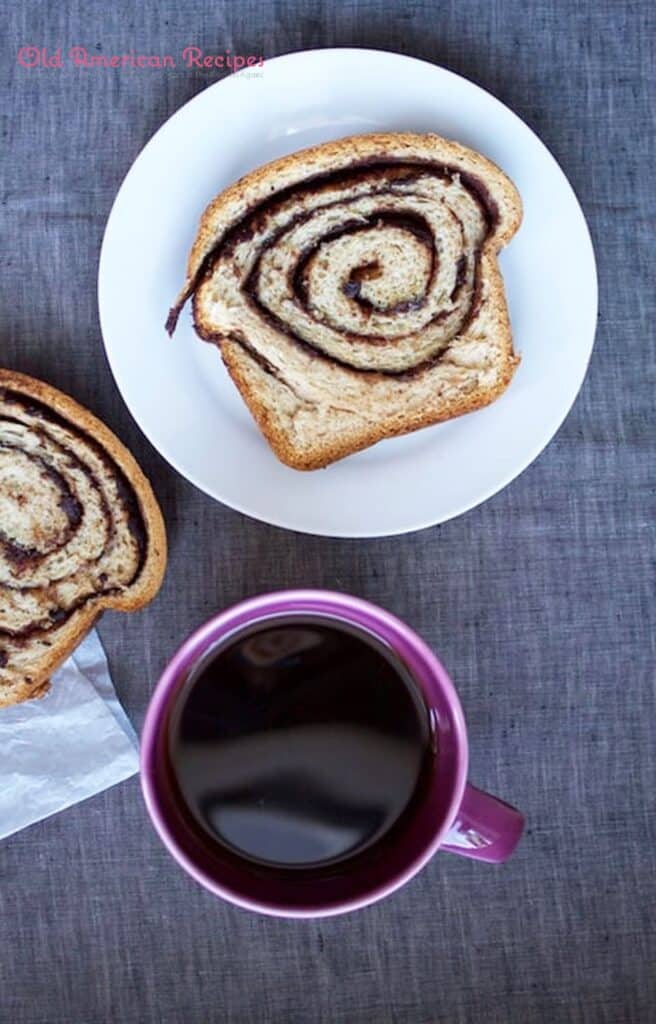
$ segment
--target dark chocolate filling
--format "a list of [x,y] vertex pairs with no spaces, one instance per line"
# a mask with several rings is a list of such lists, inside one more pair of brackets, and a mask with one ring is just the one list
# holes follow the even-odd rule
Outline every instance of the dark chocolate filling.
[[[438,264],[436,243],[429,226],[423,218],[411,211],[401,214],[396,211],[381,210],[362,221],[348,222],[333,229],[302,253],[293,276],[293,292],[300,305],[304,308],[308,306],[307,285],[305,279],[309,263],[317,254],[322,244],[345,235],[358,233],[379,226],[393,226],[409,232],[419,239],[430,252],[430,267],[427,291],[433,282]],[[372,264],[354,270],[343,290],[348,297],[354,299],[365,314],[377,313],[394,314],[422,308],[425,303],[425,295],[386,307],[376,305],[360,294],[362,281],[369,278]],[[262,312],[269,312],[257,299],[257,278],[251,273],[245,284],[244,289]],[[344,340],[366,340],[373,344],[385,343],[385,339],[370,335],[352,333],[343,333]],[[261,252],[255,267],[259,273]]]
[[[327,356],[312,345],[296,335],[285,322],[281,320],[274,314],[262,307],[262,312],[269,322],[309,356],[318,359],[323,358],[346,369],[375,378],[392,378],[399,381],[411,379],[438,363],[443,354],[441,351],[410,368],[399,371],[370,368],[358,368],[356,372],[351,364],[333,355]],[[246,342],[242,332],[233,331],[230,336],[231,340],[239,344],[267,372],[289,386],[287,382],[270,362]],[[472,302],[468,313],[460,329],[463,330],[476,314],[481,304],[481,281],[477,262],[474,268],[474,280]],[[224,335],[219,331],[206,330],[196,319],[195,294],[192,300],[192,306],[194,329],[203,340],[220,344],[224,339]],[[447,315],[443,311],[435,319],[433,323]]]
[[[83,510],[81,504],[73,494],[67,482],[55,468],[51,466],[40,456],[33,454],[29,454],[16,446],[0,441],[0,448],[7,450],[17,450],[32,460],[40,464],[40,472],[54,483],[60,494],[58,503],[68,519],[69,530],[58,547],[62,546],[70,541],[71,535],[77,530],[82,519]],[[53,549],[45,551],[32,547],[28,547],[10,539],[0,527],[0,544],[6,557],[18,570],[33,563]],[[1,417],[6,422],[21,422],[11,417]]]
[[[60,426],[75,436],[98,457],[115,483],[118,499],[121,503],[128,527],[135,541],[138,557],[135,571],[128,585],[138,577],[146,560],[148,539],[146,527],[137,496],[122,470],[97,440],[78,426],[30,396],[25,396],[11,389],[1,388],[0,395],[5,403],[19,406],[33,421]],[[59,504],[68,519],[69,528],[64,538],[52,549],[43,551],[18,544],[0,531],[0,540],[5,556],[15,567],[18,572],[66,545],[79,527],[84,515],[82,504],[63,477],[39,455],[31,455],[41,463],[40,471],[46,473],[60,491]],[[106,587],[108,579],[106,574],[100,572],[98,579],[103,589],[83,595],[68,608],[59,608],[48,612],[47,621],[34,622],[18,631],[11,631],[0,627],[0,635],[11,637],[12,641],[27,639],[36,632],[45,632],[60,625],[76,610],[100,593],[112,593],[116,587]],[[66,454],[69,464],[85,474],[98,495],[109,536],[113,529],[113,517],[98,478],[90,466],[73,451],[67,449],[48,433],[48,443]],[[19,418],[0,414],[1,419],[24,424]],[[33,426],[34,432],[47,436],[38,426]],[[99,561],[104,555],[102,551],[93,562]],[[3,442],[3,447],[12,448],[9,444]],[[6,589],[17,589],[3,584]]]
[[[287,187],[248,210],[240,221],[228,229],[217,241],[202,261],[198,269],[179,299],[170,310],[166,322],[166,329],[169,335],[173,334],[181,311],[186,302],[196,291],[201,282],[210,276],[215,262],[223,252],[229,254],[230,248],[252,237],[258,228],[266,223],[266,218],[295,194],[301,198],[306,193],[327,190],[337,185],[371,179],[371,174],[388,178],[391,172],[396,180],[407,181],[428,171],[441,178],[452,181],[457,175],[461,183],[478,203],[488,225],[488,234],[498,222],[498,208],[485,184],[475,176],[456,167],[417,159],[410,161],[383,156],[354,162],[347,167],[334,171],[324,172]],[[474,254],[475,265],[478,263],[479,249]],[[293,223],[293,218],[291,223],[286,224],[284,230],[288,230]]]

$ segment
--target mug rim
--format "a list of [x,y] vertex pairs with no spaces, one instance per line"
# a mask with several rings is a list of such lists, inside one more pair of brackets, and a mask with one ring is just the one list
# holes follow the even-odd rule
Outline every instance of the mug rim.
[[[141,732],[140,759],[140,780],[144,801],[155,830],[171,855],[192,878],[215,895],[239,907],[271,916],[287,918],[313,918],[334,916],[367,906],[391,894],[415,876],[432,857],[443,842],[460,808],[466,784],[468,764],[468,742],[463,710],[453,682],[437,656],[423,639],[401,619],[370,601],[341,592],[316,588],[278,590],[244,599],[213,615],[183,641],[165,667],[151,696]],[[436,715],[435,703],[427,689],[427,679],[436,680],[447,707],[455,745],[453,783],[447,811],[424,849],[392,877],[359,896],[331,905],[286,906],[250,898],[224,885],[189,857],[174,834],[162,812],[155,782],[157,758],[157,740],[171,701],[181,682],[212,645],[248,624],[282,614],[313,613],[331,615],[332,607],[332,616],[371,632],[398,651],[394,638],[415,656],[425,669],[424,675],[409,669],[423,693],[432,720]]]

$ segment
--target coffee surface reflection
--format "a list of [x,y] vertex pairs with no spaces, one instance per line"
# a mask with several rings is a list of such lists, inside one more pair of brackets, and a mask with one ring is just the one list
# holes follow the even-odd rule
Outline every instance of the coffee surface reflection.
[[321,616],[287,616],[257,624],[229,638],[206,656],[185,685],[172,711],[169,733],[169,761],[181,795],[197,827],[208,837],[241,857],[277,869],[310,870],[339,864],[389,839],[413,803],[433,762],[428,713],[415,681],[398,657],[385,645],[367,633]]

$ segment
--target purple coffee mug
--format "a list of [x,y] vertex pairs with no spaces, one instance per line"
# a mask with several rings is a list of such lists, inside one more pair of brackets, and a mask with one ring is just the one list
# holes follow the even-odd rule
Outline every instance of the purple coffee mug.
[[[141,737],[141,781],[146,804],[159,836],[182,867],[208,890],[242,907],[281,917],[316,917],[334,915],[359,908],[387,896],[414,876],[439,848],[480,860],[498,864],[508,858],[520,839],[524,822],[519,810],[467,784],[468,752],[466,728],[460,702],[448,674],[428,646],[404,623],[386,611],[366,601],[340,593],[316,590],[283,591],[252,598],[214,616],[185,641],[165,670],[152,697]],[[245,859],[224,856],[219,845],[203,843],[189,827],[173,786],[167,752],[169,714],[182,685],[207,650],[244,626],[296,613],[320,615],[361,628],[386,643],[407,666],[424,696],[436,742],[432,775],[423,799],[395,843],[380,856],[325,877],[288,873],[261,873]]]

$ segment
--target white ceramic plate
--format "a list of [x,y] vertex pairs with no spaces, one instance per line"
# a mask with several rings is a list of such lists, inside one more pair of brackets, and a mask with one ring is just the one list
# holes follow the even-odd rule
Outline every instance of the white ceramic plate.
[[[231,75],[197,95],[166,122],[143,149],[122,184],[106,228],[99,268],[99,307],[105,346],[117,384],[136,421],[160,453],[181,473],[208,494],[239,511],[273,524],[313,534],[359,537],[404,533],[447,520],[481,503],[515,478],[543,449],[563,421],[581,385],[593,345],[597,307],[595,260],[584,216],[561,168],[533,132],[503,104],[465,79],[431,64],[390,53],[349,48],[295,53],[266,62],[258,77]],[[245,172],[276,157],[320,141],[372,130],[435,131],[481,151],[504,169],[517,185],[524,203],[524,224],[501,257],[516,347],[523,360],[507,392],[488,408],[399,439],[388,440],[319,472],[301,473],[281,465],[266,446],[214,348],[195,337],[187,305],[172,341],[163,329],[166,316],[183,280],[187,256],[201,212],[214,195]]]

